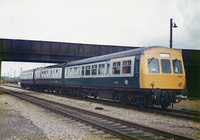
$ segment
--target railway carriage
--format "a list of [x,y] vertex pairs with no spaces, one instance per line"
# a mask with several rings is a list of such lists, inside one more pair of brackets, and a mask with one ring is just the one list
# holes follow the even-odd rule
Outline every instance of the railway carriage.
[[[33,78],[33,82],[36,88],[40,88],[54,90],[63,91],[74,96],[91,96],[115,100],[119,100],[123,104],[137,104],[142,106],[153,105],[160,105],[165,108],[172,104],[172,105],[177,102],[177,95],[185,94],[185,73],[183,65],[182,55],[179,51],[164,47],[145,47],[136,49],[115,53],[71,62],[53,66],[36,69]],[[55,76],[51,76],[51,74],[54,70],[59,72]]]
[[74,94],[80,95],[84,93],[87,95],[91,95],[95,97],[114,99],[120,100],[123,104],[130,103],[135,103],[141,105],[151,105],[156,104],[160,105],[164,108],[168,107],[172,103],[176,103],[176,96],[183,93],[181,92],[185,87],[185,74],[182,57],[181,53],[176,50],[171,49],[163,47],[148,47],[146,48],[141,48],[107,55],[80,60],[72,62],[66,64],[65,71],[65,88],[70,90],[68,91]]
[[55,90],[57,92],[59,92],[63,85],[62,80],[62,65],[56,65],[52,66],[45,67],[39,68],[37,68],[34,73],[34,82],[36,89],[43,91],[46,90],[53,92]]
[[34,86],[34,77],[33,79],[34,73],[34,68],[33,70],[29,70],[21,72],[20,76],[20,80],[21,86],[22,88],[29,87],[30,88]]
[[[135,75],[139,72],[134,70],[135,68],[139,70],[139,63],[136,62],[138,66],[135,66],[135,62],[136,58],[133,53],[131,53],[132,49],[131,51],[112,54],[81,60],[76,61],[68,63],[67,64],[65,68],[65,87],[70,88],[70,92],[79,94],[78,89],[82,93],[85,93],[85,95],[91,95],[95,97],[107,98],[112,99],[119,99],[122,92],[132,91],[136,89],[139,89],[139,80],[137,76],[139,76],[140,75],[134,76]],[[133,51],[137,54],[136,50]]]

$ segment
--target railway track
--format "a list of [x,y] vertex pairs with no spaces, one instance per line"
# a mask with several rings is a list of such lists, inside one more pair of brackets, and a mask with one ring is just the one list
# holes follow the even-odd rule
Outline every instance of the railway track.
[[30,96],[26,94],[21,93],[3,89],[1,89],[3,92],[14,96],[21,99],[37,105],[62,115],[68,117],[75,119],[80,122],[82,122],[93,127],[104,131],[118,137],[122,139],[142,139],[153,140],[170,139],[185,140],[194,139],[189,137],[176,134],[169,132],[148,127],[138,124],[107,116],[84,110],[77,108],[65,105],[55,102],[43,99],[36,97]]
[[[116,106],[122,108],[128,109],[141,111],[151,113],[158,114],[166,116],[175,117],[179,119],[192,120],[190,121],[200,122],[200,112],[196,111],[178,110],[172,109],[168,109],[164,110],[161,108],[156,107],[144,108],[142,109],[133,105],[125,105],[127,106],[122,105],[118,102],[105,100],[98,99],[98,100],[91,98],[83,98],[75,97],[67,95],[62,94],[48,93],[44,93],[47,94],[52,94],[56,96],[65,97],[77,100],[82,100],[97,103],[106,105],[111,106]],[[12,88],[17,88],[21,89],[21,87],[12,86],[10,85],[5,85],[7,86],[14,87]]]
[[160,108],[153,107],[148,110],[150,111],[155,111],[153,112],[157,113],[170,116],[173,117],[182,118],[188,120],[197,121],[195,122],[200,122],[200,112],[196,111],[190,111],[182,110],[168,109],[164,110]]

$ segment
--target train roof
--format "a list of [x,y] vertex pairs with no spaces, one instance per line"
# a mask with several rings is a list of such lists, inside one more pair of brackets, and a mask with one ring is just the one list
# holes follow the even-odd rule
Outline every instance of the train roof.
[[37,68],[37,69],[46,68],[54,68],[63,67],[64,63],[60,64],[57,64],[44,67]]
[[21,74],[33,72],[34,70],[43,69],[52,68],[56,68],[63,67],[64,63],[61,64],[53,65],[52,65],[44,67],[39,67],[34,69],[23,71],[22,70]]
[[141,55],[144,51],[148,49],[160,47],[161,46],[153,46],[149,47],[143,47],[136,49],[129,50],[115,53],[105,55],[94,57],[89,58],[75,61],[70,62],[65,65],[67,66],[80,65],[89,63],[93,63],[98,62],[107,61],[111,59],[118,58],[122,57],[131,56]]
[[34,69],[29,70],[23,71],[20,73],[20,75],[26,73],[30,73],[34,71]]

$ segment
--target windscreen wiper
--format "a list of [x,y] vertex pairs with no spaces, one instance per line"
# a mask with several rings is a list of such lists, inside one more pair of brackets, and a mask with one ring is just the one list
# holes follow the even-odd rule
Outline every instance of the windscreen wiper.
[[154,58],[154,57],[150,59],[148,63],[149,65],[151,62]]
[[174,67],[177,60],[177,57],[174,61],[173,59],[173,65]]

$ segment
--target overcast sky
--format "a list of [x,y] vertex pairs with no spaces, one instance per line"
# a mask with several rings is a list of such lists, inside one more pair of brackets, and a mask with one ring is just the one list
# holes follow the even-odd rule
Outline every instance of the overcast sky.
[[[171,17],[178,27],[173,29],[173,48],[197,49],[200,50],[200,0],[0,0],[0,38],[21,39],[36,40],[51,41],[79,43],[111,45],[130,46],[150,46],[154,45],[169,46],[169,27],[170,19]],[[7,72],[2,71],[2,75]]]

